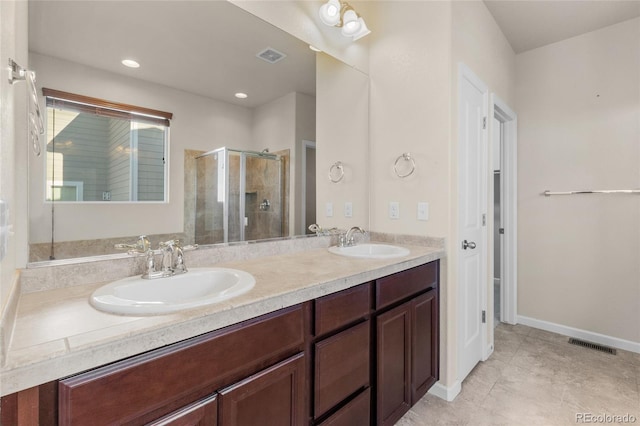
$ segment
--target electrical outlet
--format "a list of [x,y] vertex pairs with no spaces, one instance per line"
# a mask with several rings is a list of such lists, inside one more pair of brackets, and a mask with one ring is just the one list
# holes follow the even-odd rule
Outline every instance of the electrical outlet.
[[400,219],[399,202],[398,202],[393,201],[389,203],[389,218],[392,219]]
[[420,220],[424,221],[428,220],[429,214],[429,207],[428,203],[424,202],[418,202],[417,207],[417,219]]
[[325,216],[328,217],[333,217],[333,203],[331,202],[327,202],[325,206]]

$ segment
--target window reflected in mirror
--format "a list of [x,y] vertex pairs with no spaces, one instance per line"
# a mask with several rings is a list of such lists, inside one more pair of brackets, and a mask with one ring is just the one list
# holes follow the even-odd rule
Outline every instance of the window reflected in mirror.
[[47,109],[46,201],[83,202],[167,202],[167,157],[169,138],[169,113],[161,113],[154,117],[153,111],[129,105],[117,104],[97,99],[44,89]]

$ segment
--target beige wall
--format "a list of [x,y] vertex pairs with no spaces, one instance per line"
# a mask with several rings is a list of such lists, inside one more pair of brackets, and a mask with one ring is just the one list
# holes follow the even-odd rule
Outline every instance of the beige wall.
[[293,172],[290,177],[289,217],[289,235],[296,235],[301,234],[299,225],[301,218],[300,205],[297,201],[301,196],[300,184],[301,178],[300,173],[301,169],[300,150],[303,139],[315,141],[315,124],[316,118],[315,97],[299,93],[291,93],[255,109],[252,124],[252,138],[255,150],[260,151],[266,147],[272,152],[286,149],[290,149],[290,166]]
[[[369,79],[367,75],[325,54],[319,54],[316,59],[317,75],[316,79],[317,93],[316,104],[317,108],[316,189],[316,220],[324,228],[336,227],[346,229],[355,226],[369,227],[369,171],[367,155],[369,144]],[[344,168],[344,178],[338,183],[330,182],[328,176],[329,168],[338,161],[342,161]],[[351,202],[353,207],[353,215],[350,219],[344,217],[343,209],[345,202]],[[333,202],[333,217],[327,217],[325,213],[326,202]]]
[[[450,112],[451,7],[449,2],[414,2],[389,1],[376,3],[376,17],[370,25],[375,31],[371,33],[370,66],[371,96],[370,130],[371,192],[371,228],[376,231],[440,237],[447,236],[450,218],[448,184],[449,166]],[[394,172],[394,164],[397,158],[408,151],[416,163],[415,173],[406,178],[399,178]],[[429,202],[429,221],[417,221],[417,202]],[[390,200],[400,202],[400,220],[390,219],[388,213]]]
[[[304,149],[303,141],[316,141],[316,98],[302,93],[296,93],[296,128],[295,149],[293,152],[292,166],[295,173],[294,180],[296,184],[291,193],[295,200],[301,200],[303,195],[302,180],[302,172],[303,168],[302,159],[302,153]],[[292,205],[292,211],[294,220],[290,222],[292,235],[306,234],[305,219],[302,215],[302,202],[298,202]],[[307,208],[316,206],[308,206]]]
[[10,57],[23,67],[28,67],[27,38],[27,3],[20,1],[0,1],[0,59],[3,69],[3,74],[0,83],[0,199],[7,203],[9,208],[9,223],[12,227],[13,234],[9,237],[5,256],[0,263],[0,307],[3,314],[8,300],[15,283],[14,279],[16,268],[22,267],[26,263],[27,229],[27,219],[24,213],[27,209],[27,202],[25,185],[27,172],[27,155],[35,155],[31,152],[27,153],[26,108],[27,84],[23,81],[10,84],[6,77],[6,66]]
[[545,190],[616,189],[640,188],[640,19],[635,19],[517,55],[517,78],[516,107],[519,115],[518,148],[519,274],[518,313],[524,316],[640,343],[640,197],[629,195],[586,195],[547,197],[539,195]]

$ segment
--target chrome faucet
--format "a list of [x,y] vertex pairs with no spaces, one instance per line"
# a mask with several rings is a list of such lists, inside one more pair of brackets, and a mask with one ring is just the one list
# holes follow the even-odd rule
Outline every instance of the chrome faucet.
[[351,228],[345,233],[339,235],[339,239],[338,244],[339,247],[349,247],[355,245],[353,234],[356,232],[363,234],[367,233],[362,227],[355,226]]
[[139,237],[138,241],[133,244],[116,244],[115,247],[119,249],[127,249],[129,254],[133,255],[143,253],[146,255],[145,266],[145,270],[142,276],[143,279],[151,279],[167,277],[188,272],[184,262],[184,251],[188,251],[197,249],[198,245],[181,246],[180,240],[171,240],[159,243],[159,249],[162,255],[161,270],[156,270],[155,253],[152,249],[147,237],[143,235]]

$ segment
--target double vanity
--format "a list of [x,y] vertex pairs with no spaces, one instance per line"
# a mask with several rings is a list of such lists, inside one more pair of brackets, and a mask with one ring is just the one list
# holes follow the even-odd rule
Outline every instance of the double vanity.
[[[186,424],[221,425],[284,424],[297,425],[393,425],[438,380],[439,336],[439,273],[443,249],[421,245],[389,244],[364,244],[327,250],[328,239],[310,238],[317,247],[289,248],[270,242],[273,254],[239,259],[239,250],[220,263],[210,248],[189,253],[189,272],[166,279],[144,280],[136,277],[57,288],[20,295],[12,342],[2,367],[2,424],[140,424],[171,425]],[[175,306],[165,312],[154,310],[148,286],[156,286],[166,303],[155,305]],[[184,303],[209,297],[211,303],[185,307]],[[147,310],[124,306],[122,300],[135,300]],[[182,287],[185,291],[177,294],[169,283]]]

